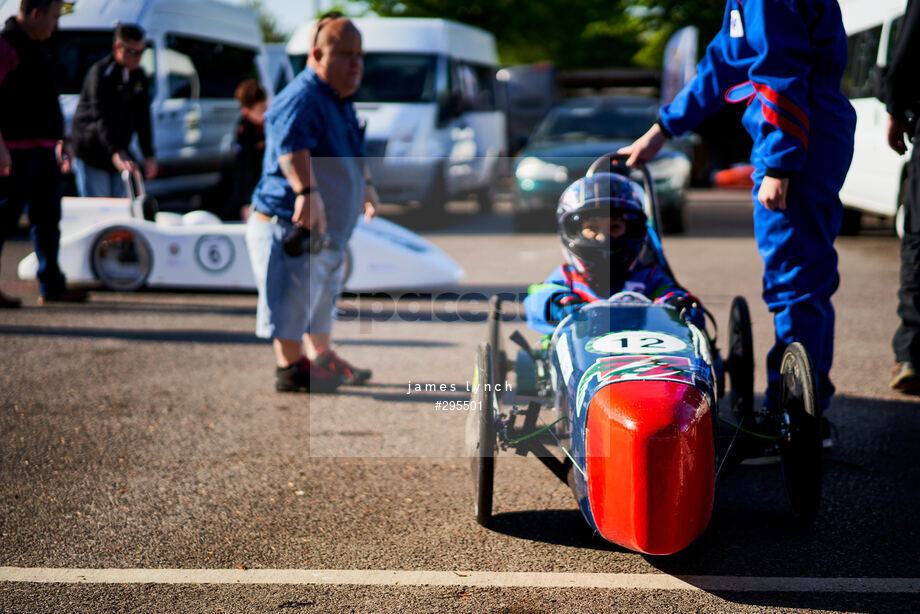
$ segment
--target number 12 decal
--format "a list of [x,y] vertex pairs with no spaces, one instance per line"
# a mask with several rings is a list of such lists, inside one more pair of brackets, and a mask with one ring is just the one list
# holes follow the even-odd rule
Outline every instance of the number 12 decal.
[[611,333],[591,340],[586,346],[587,351],[600,354],[656,354],[680,352],[687,349],[687,343],[676,336],[652,331],[626,331]]

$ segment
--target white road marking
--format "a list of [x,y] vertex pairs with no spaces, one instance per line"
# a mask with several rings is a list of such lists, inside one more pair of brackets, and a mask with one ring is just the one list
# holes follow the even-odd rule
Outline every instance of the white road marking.
[[568,573],[457,571],[355,570],[247,569],[105,569],[0,567],[0,582],[83,584],[219,584],[266,585],[271,584],[304,585],[421,586],[445,587],[450,586],[511,588],[518,587],[571,588],[760,592],[899,593],[920,593],[920,578],[865,578],[698,576],[675,576],[664,574]]

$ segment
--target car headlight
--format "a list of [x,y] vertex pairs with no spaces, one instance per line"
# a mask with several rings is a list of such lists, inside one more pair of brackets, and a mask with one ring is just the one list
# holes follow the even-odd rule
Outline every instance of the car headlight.
[[409,154],[413,144],[414,136],[412,133],[406,133],[389,139],[386,150],[386,155],[393,157],[405,157]]
[[515,175],[518,180],[522,182],[527,181],[553,181],[559,183],[565,183],[568,179],[568,170],[563,166],[558,165],[546,162],[534,157],[526,157],[519,162],[515,170]]
[[656,159],[648,164],[648,168],[654,181],[665,183],[673,190],[682,190],[687,184],[691,168],[690,162],[682,156],[670,156]]

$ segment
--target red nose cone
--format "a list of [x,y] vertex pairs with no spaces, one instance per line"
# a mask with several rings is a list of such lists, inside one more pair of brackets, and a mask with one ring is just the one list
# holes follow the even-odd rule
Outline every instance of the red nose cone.
[[705,397],[693,386],[665,381],[617,382],[600,390],[589,404],[586,432],[588,495],[592,513],[600,534],[609,541],[643,553],[659,555],[672,554],[685,548],[706,528],[711,514],[714,486],[714,451],[710,407]]

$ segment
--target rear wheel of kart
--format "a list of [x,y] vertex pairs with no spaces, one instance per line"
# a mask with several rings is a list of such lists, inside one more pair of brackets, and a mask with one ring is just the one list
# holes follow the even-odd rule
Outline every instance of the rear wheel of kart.
[[725,363],[725,369],[730,380],[729,403],[739,425],[750,428],[753,418],[754,396],[754,359],[750,312],[746,300],[742,297],[738,296],[733,299],[730,309],[728,352]]
[[447,191],[443,169],[438,168],[435,177],[429,190],[423,201],[420,202],[421,207],[419,215],[419,222],[422,227],[435,229],[442,227],[446,222]]
[[513,214],[513,224],[516,231],[521,232],[535,232],[539,230],[539,222],[538,218],[534,213],[527,211],[515,211]]
[[668,234],[680,234],[684,232],[685,228],[683,209],[676,206],[674,207],[662,208],[660,212],[662,231]]
[[491,347],[486,343],[482,343],[477,350],[476,368],[472,384],[471,409],[467,419],[466,432],[466,442],[468,454],[470,458],[474,489],[474,508],[477,522],[483,526],[488,526],[491,518],[497,436],[495,416],[492,401],[491,360],[492,362]]
[[151,248],[146,240],[136,229],[126,226],[114,226],[105,229],[99,234],[93,243],[90,254],[90,260],[93,273],[107,289],[118,291],[131,291],[139,289],[145,284],[152,269],[153,260]]
[[477,202],[480,213],[487,214],[493,212],[494,190],[490,187],[486,187],[475,192],[475,198]]
[[781,385],[780,412],[788,430],[781,446],[782,468],[786,492],[794,513],[805,523],[813,522],[818,512],[821,496],[823,461],[821,422],[821,410],[818,404],[813,365],[804,346],[797,342],[789,345],[783,356],[781,366]]
[[862,224],[862,212],[858,210],[848,208],[844,208],[840,232],[839,234],[843,236],[855,236],[859,234]]
[[513,222],[515,230],[522,233],[543,233],[555,231],[556,225],[554,212],[537,209],[535,210],[516,210],[513,214]]

